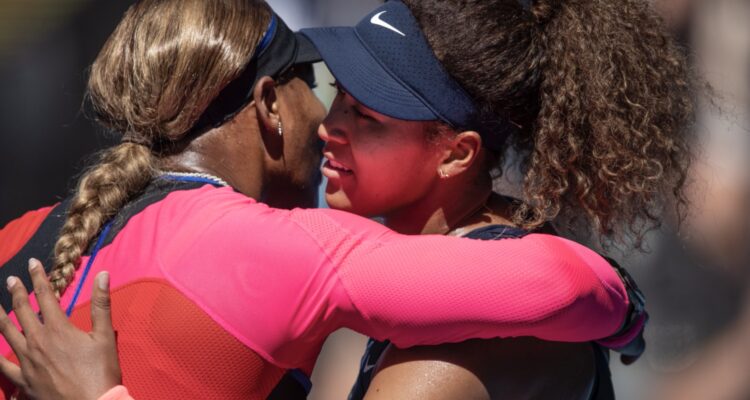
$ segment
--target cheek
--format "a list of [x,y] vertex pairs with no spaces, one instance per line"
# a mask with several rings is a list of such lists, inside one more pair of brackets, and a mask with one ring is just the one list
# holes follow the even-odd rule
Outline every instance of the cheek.
[[299,131],[299,139],[306,143],[310,142],[310,136],[317,137],[317,128],[322,122],[326,115],[326,110],[322,103],[308,87],[303,83],[294,81],[297,90],[290,93],[285,100],[288,102],[284,106],[296,111],[296,118],[291,118],[286,123],[296,131]]
[[296,155],[295,159],[304,166],[312,165],[316,168],[320,165],[322,144],[317,132],[319,127],[325,116],[325,110],[322,104],[314,95],[309,94],[308,98],[302,99],[294,105],[299,110],[305,110],[303,117],[293,121],[295,134],[293,138],[289,138],[290,143],[290,147],[294,149]]
[[369,152],[366,157],[357,158],[356,167],[356,184],[349,188],[344,188],[353,207],[366,210],[368,215],[380,215],[387,214],[392,210],[403,207],[404,205],[413,203],[426,195],[429,191],[435,175],[430,167],[430,155],[420,147],[409,148],[405,147],[399,151]]
[[326,115],[325,109],[317,98],[312,98],[314,99],[304,103],[306,104],[305,108],[301,108],[306,110],[304,122],[304,126],[306,137],[310,142],[313,138],[317,139],[318,137],[317,132],[319,127],[322,123]]
[[410,159],[407,154],[395,154],[391,153],[385,154],[370,153],[368,157],[361,162],[357,161],[357,176],[362,186],[361,190],[368,190],[379,193],[386,193],[402,191],[402,190],[410,180],[410,176],[414,172],[407,166],[411,164]]

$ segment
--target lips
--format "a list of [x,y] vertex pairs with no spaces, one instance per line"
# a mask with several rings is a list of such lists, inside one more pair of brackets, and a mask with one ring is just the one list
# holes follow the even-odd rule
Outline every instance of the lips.
[[353,171],[342,164],[334,160],[328,159],[327,162],[328,166],[333,169],[343,172],[351,173]]
[[323,175],[330,179],[331,178],[341,178],[347,176],[353,175],[353,170],[340,162],[340,161],[335,160],[331,154],[323,154],[326,160],[321,169]]

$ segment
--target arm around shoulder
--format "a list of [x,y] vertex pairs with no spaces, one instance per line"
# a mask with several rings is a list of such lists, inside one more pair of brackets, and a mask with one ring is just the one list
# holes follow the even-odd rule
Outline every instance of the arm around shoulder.
[[473,338],[485,338],[531,336],[547,340],[584,342],[604,338],[615,332],[623,322],[628,306],[627,292],[617,274],[603,257],[579,244],[550,235],[532,234],[520,239],[484,241],[437,236],[408,236],[390,234],[379,237],[379,243],[358,248],[352,248],[338,264],[337,274],[362,320],[350,322],[349,327],[381,340],[390,339],[399,347],[457,342]]

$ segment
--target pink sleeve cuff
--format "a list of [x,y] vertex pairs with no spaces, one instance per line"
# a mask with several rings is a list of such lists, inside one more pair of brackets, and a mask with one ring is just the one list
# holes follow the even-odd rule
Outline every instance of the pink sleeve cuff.
[[121,385],[119,385],[114,387],[104,394],[97,400],[134,400],[129,394],[127,388]]

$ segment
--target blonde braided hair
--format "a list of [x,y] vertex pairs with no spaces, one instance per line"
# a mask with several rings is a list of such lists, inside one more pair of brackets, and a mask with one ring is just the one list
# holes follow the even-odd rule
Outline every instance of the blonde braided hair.
[[154,154],[148,143],[175,141],[182,139],[225,86],[239,76],[245,68],[270,20],[270,10],[263,0],[140,0],[130,7],[92,65],[87,95],[98,122],[116,132],[128,132],[126,141],[100,153],[99,162],[82,175],[73,198],[67,217],[54,249],[55,264],[50,274],[55,289],[60,295],[70,283],[86,249],[102,228],[128,201],[145,188],[161,165],[161,159]]
[[51,273],[50,279],[56,291],[62,292],[72,279],[81,257],[89,243],[97,234],[103,225],[136,193],[143,189],[152,178],[153,157],[148,147],[131,143],[122,143],[103,152],[100,156],[100,162],[85,173],[80,181],[66,220],[54,249],[55,255],[55,267]]

